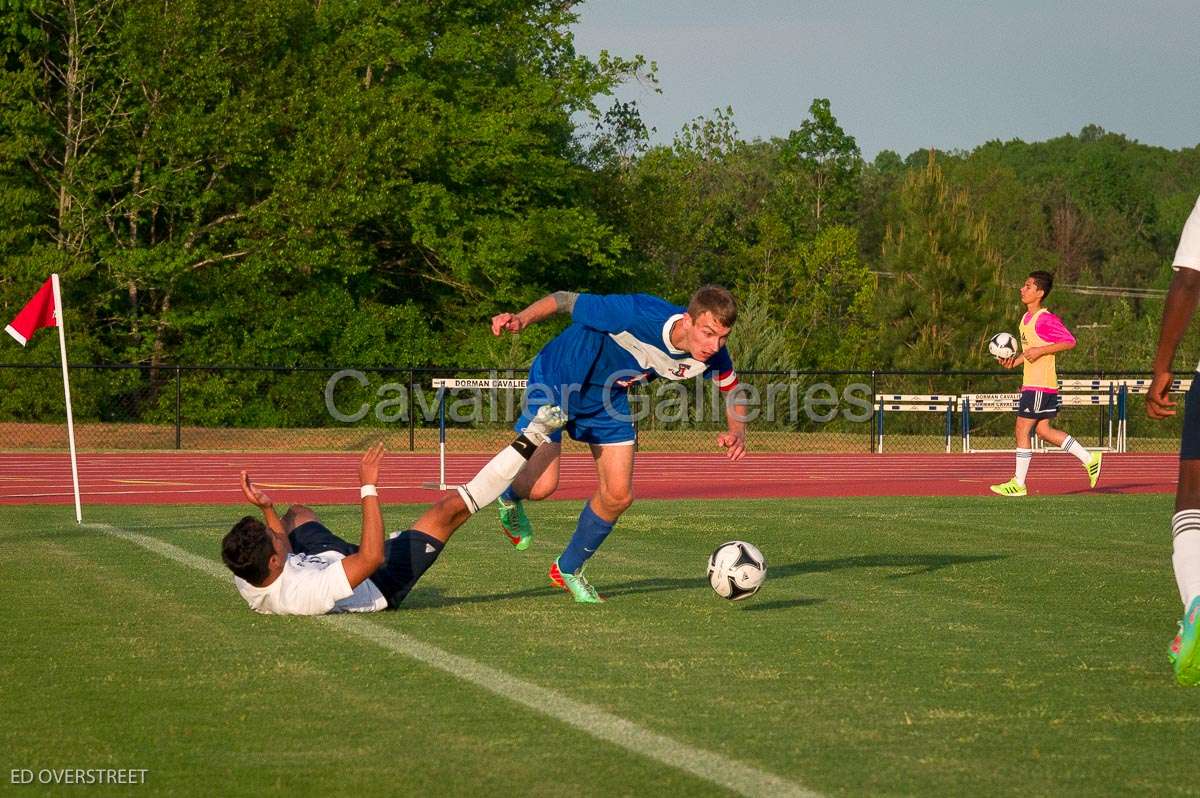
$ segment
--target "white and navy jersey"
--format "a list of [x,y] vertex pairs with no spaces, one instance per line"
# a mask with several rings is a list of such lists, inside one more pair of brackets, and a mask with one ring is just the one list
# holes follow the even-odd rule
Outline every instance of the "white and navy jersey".
[[632,383],[660,378],[678,381],[703,376],[713,379],[722,391],[729,391],[737,386],[738,380],[728,351],[724,346],[706,362],[698,360],[685,351],[671,346],[670,333],[673,326],[687,312],[685,308],[648,294],[616,295],[579,294],[573,309],[573,324],[543,348],[538,357],[541,372],[567,383],[603,386],[616,376],[612,384],[624,389]]
[[[1198,199],[1183,229],[1173,262],[1173,268],[1177,270],[1183,268],[1200,270],[1200,199]],[[1196,370],[1200,373],[1200,363]]]
[[1174,269],[1186,268],[1200,270],[1200,199],[1198,199],[1183,229],[1173,262]]
[[355,588],[351,588],[341,562],[343,555],[335,551],[327,551],[315,555],[289,554],[283,570],[272,583],[264,587],[257,587],[238,577],[233,578],[239,592],[254,611],[265,614],[292,615],[319,615],[328,613],[381,611],[387,607],[386,599],[370,579],[366,579]]

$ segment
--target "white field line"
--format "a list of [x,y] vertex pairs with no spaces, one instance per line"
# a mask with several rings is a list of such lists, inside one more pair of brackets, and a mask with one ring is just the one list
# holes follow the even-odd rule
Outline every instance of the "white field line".
[[[687,773],[744,796],[789,796],[795,798],[820,798],[819,794],[768,772],[657,733],[604,710],[511,675],[492,667],[446,651],[360,617],[331,615],[315,619],[341,632],[359,637],[446,673],[540,714],[569,725],[595,738]],[[215,562],[158,539],[107,524],[85,523],[84,527],[91,528],[142,547],[178,563],[232,584],[227,570]]]

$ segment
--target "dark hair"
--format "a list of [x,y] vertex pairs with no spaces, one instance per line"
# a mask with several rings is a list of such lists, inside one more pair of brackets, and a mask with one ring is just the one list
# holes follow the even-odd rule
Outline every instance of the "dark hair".
[[737,306],[736,301],[731,292],[722,287],[710,284],[702,287],[693,294],[689,301],[687,312],[696,321],[705,312],[710,312],[718,323],[726,327],[732,327],[736,321],[737,315]]
[[256,586],[260,586],[269,574],[269,561],[275,552],[270,533],[263,522],[251,516],[245,516],[235,524],[222,540],[222,560],[235,575]]
[[1028,278],[1033,279],[1035,283],[1043,292],[1043,299],[1050,294],[1053,284],[1053,275],[1045,271],[1034,271],[1029,274]]

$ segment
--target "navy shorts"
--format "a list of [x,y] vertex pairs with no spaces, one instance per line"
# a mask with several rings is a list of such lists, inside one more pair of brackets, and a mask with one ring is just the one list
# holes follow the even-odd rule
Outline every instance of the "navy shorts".
[[[421,532],[409,529],[384,542],[385,560],[383,565],[371,575],[370,579],[385,597],[389,609],[395,609],[405,598],[422,575],[434,563],[444,546],[442,542]],[[295,553],[314,555],[334,550],[346,556],[356,553],[360,547],[340,538],[318,521],[310,521],[295,528],[288,536]]]
[[1059,398],[1056,392],[1031,389],[1023,389],[1020,394],[1017,417],[1032,419],[1052,419],[1057,415]]
[[1192,384],[1185,398],[1184,417],[1180,454],[1180,458],[1184,460],[1193,460],[1200,459],[1200,371],[1193,376]]

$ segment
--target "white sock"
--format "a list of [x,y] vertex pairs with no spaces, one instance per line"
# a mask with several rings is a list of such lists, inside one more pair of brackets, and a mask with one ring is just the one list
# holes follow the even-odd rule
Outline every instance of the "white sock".
[[1072,436],[1068,435],[1061,445],[1061,449],[1075,456],[1082,463],[1086,465],[1091,457],[1091,453],[1082,445],[1075,440]]
[[465,485],[456,488],[472,514],[495,501],[511,484],[536,448],[535,444],[523,435],[496,455]]
[[1200,510],[1193,509],[1178,511],[1172,518],[1173,548],[1173,567],[1181,599],[1186,609],[1200,593]]
[[1020,485],[1025,486],[1027,473],[1032,459],[1032,450],[1019,448],[1016,451],[1016,460],[1015,481]]

